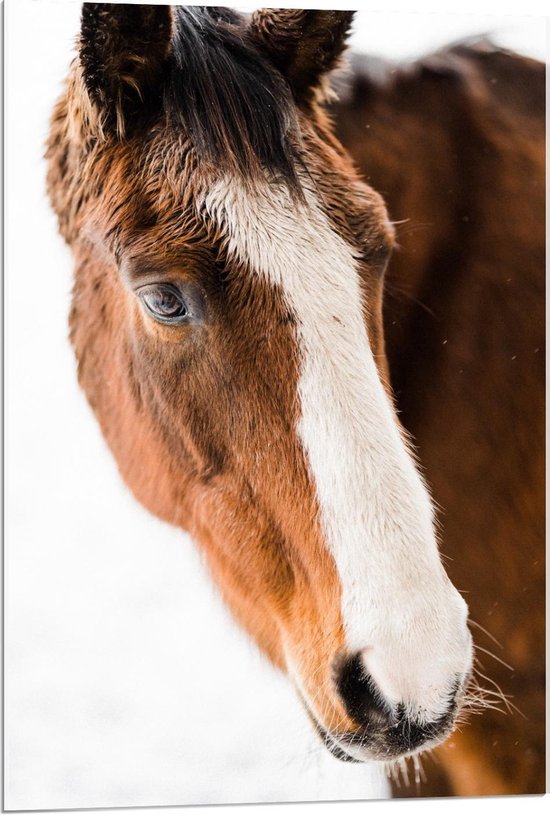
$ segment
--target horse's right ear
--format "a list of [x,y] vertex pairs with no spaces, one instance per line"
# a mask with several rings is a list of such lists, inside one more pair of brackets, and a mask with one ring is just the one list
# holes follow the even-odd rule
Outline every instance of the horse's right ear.
[[98,3],[84,3],[82,9],[79,49],[79,59],[86,90],[102,124],[102,129],[114,131],[120,138],[125,135],[129,125],[147,109],[160,103],[162,91],[162,78],[170,48],[172,33],[172,14],[170,6],[133,5]]

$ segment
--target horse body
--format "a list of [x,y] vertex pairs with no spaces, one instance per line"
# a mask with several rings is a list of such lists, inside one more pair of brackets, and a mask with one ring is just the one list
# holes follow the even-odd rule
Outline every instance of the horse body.
[[[473,661],[466,605],[447,577],[438,553],[431,501],[393,407],[382,325],[383,276],[395,237],[381,195],[362,182],[346,152],[332,133],[324,109],[327,76],[341,57],[351,12],[261,11],[248,18],[230,10],[85,4],[79,46],[65,92],[54,113],[48,149],[50,198],[75,257],[75,282],[70,322],[80,381],[127,484],[142,503],[160,517],[189,531],[204,549],[214,577],[231,610],[271,660],[290,676],[315,726],[332,754],[344,760],[392,761],[437,744],[451,732],[464,701]],[[436,393],[417,392],[434,427],[432,459],[439,455],[435,431],[442,432]],[[411,286],[427,284],[433,248],[421,262],[411,264]],[[407,368],[390,331],[399,395]],[[407,417],[414,427],[411,395]]]
[[544,460],[545,78],[543,65],[482,43],[457,46],[406,68],[374,77],[359,65],[335,112],[338,134],[371,184],[386,197],[391,218],[406,221],[396,229],[400,249],[393,254],[387,273],[385,311],[387,348],[392,382],[403,422],[415,439],[438,504],[443,508],[443,552],[450,557],[447,568],[455,584],[466,590],[472,618],[490,633],[477,639],[512,667],[513,671],[481,653],[482,669],[520,709],[507,716],[489,709],[437,752],[447,772],[447,790],[462,794],[537,793],[545,791],[544,740],[545,639]]

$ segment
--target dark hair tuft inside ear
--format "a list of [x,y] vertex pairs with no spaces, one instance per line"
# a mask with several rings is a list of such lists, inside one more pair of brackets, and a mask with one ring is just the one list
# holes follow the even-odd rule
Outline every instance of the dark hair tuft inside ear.
[[250,27],[251,34],[276,66],[287,79],[297,100],[301,101],[311,97],[325,75],[336,67],[345,48],[355,11],[345,11],[285,9],[260,9],[252,15]]
[[97,106],[105,124],[120,135],[124,135],[131,124],[160,102],[162,80],[172,36],[172,14],[170,6],[153,6],[129,4],[84,3],[82,8],[79,55],[85,86],[93,104]]

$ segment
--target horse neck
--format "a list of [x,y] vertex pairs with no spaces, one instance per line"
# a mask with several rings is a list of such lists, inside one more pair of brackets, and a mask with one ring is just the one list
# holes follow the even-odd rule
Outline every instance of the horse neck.
[[[386,341],[392,380],[404,418],[412,428],[419,419],[419,401],[450,368],[464,369],[467,361],[478,359],[483,347],[485,371],[492,370],[500,398],[512,400],[518,414],[521,409],[513,377],[503,369],[502,348],[510,348],[510,357],[529,359],[524,374],[535,392],[542,372],[544,265],[544,67],[537,62],[496,51],[458,50],[387,80],[370,81],[366,76],[356,77],[351,94],[336,110],[340,137],[373,187],[385,196],[391,219],[406,222],[397,226],[398,251],[394,253],[388,269],[385,308]],[[484,372],[470,373],[471,385],[483,400],[488,388]],[[514,303],[521,303],[534,317],[528,324],[513,317]],[[521,88],[530,87],[529,100],[522,99]]]

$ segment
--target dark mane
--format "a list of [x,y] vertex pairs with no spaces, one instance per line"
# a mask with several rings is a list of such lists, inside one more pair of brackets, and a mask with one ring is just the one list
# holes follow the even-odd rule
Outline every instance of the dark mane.
[[267,168],[293,185],[297,184],[293,141],[297,131],[289,86],[279,72],[269,64],[247,36],[244,16],[230,9],[174,6],[173,46],[165,95],[166,112],[176,123],[184,126],[198,152],[217,167],[225,165],[245,175],[257,174],[260,168]]

